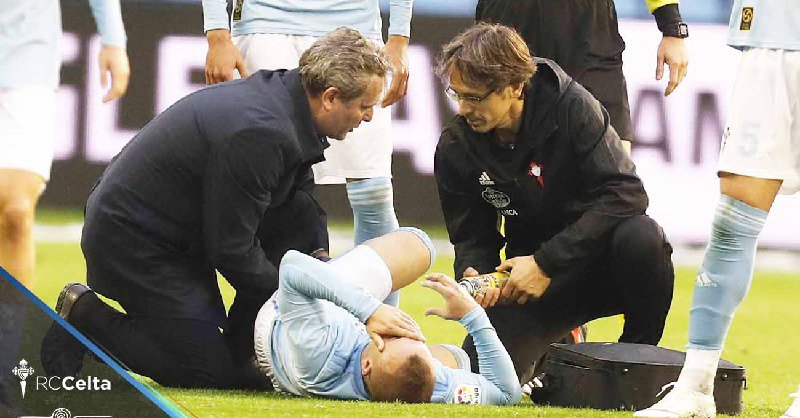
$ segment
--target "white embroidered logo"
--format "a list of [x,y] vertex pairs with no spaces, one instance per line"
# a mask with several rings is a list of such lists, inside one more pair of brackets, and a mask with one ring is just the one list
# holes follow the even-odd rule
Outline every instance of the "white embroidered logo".
[[482,185],[495,185],[495,183],[484,170],[480,175],[479,179],[479,183]]

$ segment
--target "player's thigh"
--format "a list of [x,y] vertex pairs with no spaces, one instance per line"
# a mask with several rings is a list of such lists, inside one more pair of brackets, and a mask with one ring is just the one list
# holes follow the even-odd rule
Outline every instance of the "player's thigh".
[[763,210],[768,210],[777,193],[793,193],[800,189],[796,144],[796,130],[798,90],[793,84],[798,81],[794,73],[800,70],[800,65],[791,63],[787,58],[786,51],[762,48],[751,48],[743,52],[732,98],[729,104],[727,122],[720,153],[719,168],[722,192],[727,195]]
[[267,33],[260,33],[237,36],[232,39],[234,43],[239,49],[245,62],[246,69],[251,73],[260,70],[292,69],[297,67],[302,53],[316,38],[308,36],[302,36]]

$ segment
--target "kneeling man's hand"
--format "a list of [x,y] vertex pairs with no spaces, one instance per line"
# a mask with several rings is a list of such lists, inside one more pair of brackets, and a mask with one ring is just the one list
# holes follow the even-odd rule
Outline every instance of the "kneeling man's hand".
[[377,310],[368,318],[365,324],[370,337],[375,344],[378,351],[383,351],[385,345],[382,336],[389,337],[404,337],[418,340],[424,342],[425,340],[420,327],[409,315],[398,308],[385,304],[381,304]]
[[510,276],[508,281],[501,291],[501,298],[507,300],[515,301],[520,304],[524,304],[531,298],[538,298],[544,293],[550,284],[551,280],[538,265],[532,255],[511,258],[504,261],[497,268],[498,271],[510,271]]
[[420,282],[422,286],[432,289],[441,294],[445,300],[445,305],[443,308],[437,307],[428,308],[425,312],[425,316],[433,315],[450,320],[459,320],[479,305],[463,288],[456,283],[454,279],[446,275],[437,273],[433,273],[426,276],[424,281]]

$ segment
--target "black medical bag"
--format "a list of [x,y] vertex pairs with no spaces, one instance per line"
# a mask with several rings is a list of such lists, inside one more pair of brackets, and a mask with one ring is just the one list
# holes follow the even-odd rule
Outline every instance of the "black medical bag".
[[[686,353],[649,345],[621,343],[552,344],[549,349],[534,386],[531,396],[534,403],[557,406],[614,410],[639,410],[649,407],[669,391],[662,391],[664,385],[677,381]],[[742,412],[742,392],[746,387],[745,368],[721,359],[714,385],[714,396],[718,414],[736,415]]]

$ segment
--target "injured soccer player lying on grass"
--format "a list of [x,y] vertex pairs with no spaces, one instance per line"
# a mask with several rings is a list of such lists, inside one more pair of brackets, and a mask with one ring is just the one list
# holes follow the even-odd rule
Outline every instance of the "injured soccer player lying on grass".
[[475,340],[481,374],[470,373],[469,357],[459,347],[444,345],[427,345],[418,325],[408,314],[393,306],[381,303],[390,293],[412,283],[430,267],[434,258],[434,249],[427,235],[418,229],[402,227],[392,233],[370,240],[327,262],[291,250],[281,259],[279,289],[260,311],[255,325],[255,348],[259,365],[270,378],[276,391],[295,395],[358,400],[509,405],[518,404],[522,395],[512,362],[484,311],[452,278],[439,274],[429,274],[421,284],[440,293],[446,306],[430,308],[426,314],[460,322]]

